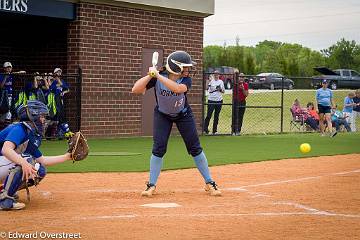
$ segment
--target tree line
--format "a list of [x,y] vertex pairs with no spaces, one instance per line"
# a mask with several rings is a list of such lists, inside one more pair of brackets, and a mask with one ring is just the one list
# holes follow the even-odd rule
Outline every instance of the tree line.
[[331,69],[345,68],[346,69],[352,69],[360,72],[360,45],[353,40],[350,41],[343,38],[328,48],[318,51],[305,47],[299,44],[284,43],[275,41],[270,41],[266,40],[258,43],[255,47],[241,46],[237,42],[235,46],[223,46],[213,45],[204,47],[204,69],[211,67],[228,66],[237,68],[242,72],[249,75],[254,75],[263,72],[277,72],[287,76],[297,76],[308,77],[319,74],[312,69],[318,66],[325,66]]

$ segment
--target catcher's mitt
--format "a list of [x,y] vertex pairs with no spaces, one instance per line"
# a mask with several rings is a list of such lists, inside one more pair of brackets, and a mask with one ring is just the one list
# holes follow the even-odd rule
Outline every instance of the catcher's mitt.
[[89,147],[87,143],[87,141],[82,133],[80,131],[75,133],[74,133],[72,137],[68,140],[68,152],[71,153],[71,157],[73,160],[74,161],[78,161],[82,160],[86,158],[89,152]]

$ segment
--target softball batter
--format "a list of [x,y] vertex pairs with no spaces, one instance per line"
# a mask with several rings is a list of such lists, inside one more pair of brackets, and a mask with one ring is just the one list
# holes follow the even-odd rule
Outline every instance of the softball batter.
[[142,196],[152,196],[155,192],[157,180],[161,170],[163,162],[163,157],[166,153],[168,140],[170,135],[173,123],[175,123],[185,143],[188,152],[193,158],[199,171],[205,180],[205,190],[213,196],[220,196],[221,193],[216,184],[211,177],[208,166],[207,159],[202,149],[197,132],[194,117],[191,109],[188,103],[186,95],[192,84],[192,80],[189,76],[190,69],[195,63],[191,60],[191,56],[187,53],[183,51],[175,51],[167,57],[166,63],[164,71],[159,71],[154,67],[149,67],[149,73],[155,72],[155,76],[153,79],[149,74],[136,81],[131,91],[136,94],[144,94],[146,90],[155,87],[156,106],[154,110],[153,145],[152,154],[150,160],[150,178],[145,191],[142,192]]

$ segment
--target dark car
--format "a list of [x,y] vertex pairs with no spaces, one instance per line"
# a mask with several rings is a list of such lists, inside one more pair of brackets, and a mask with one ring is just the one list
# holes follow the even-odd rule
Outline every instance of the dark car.
[[329,83],[329,88],[335,90],[339,88],[350,88],[355,89],[360,88],[360,74],[354,70],[350,69],[340,69],[332,70],[326,67],[316,67],[313,69],[324,75],[322,75],[313,77],[311,85],[316,88],[320,88],[322,82],[325,78]]
[[255,89],[270,89],[272,90],[277,89],[281,89],[282,87],[282,79],[284,82],[284,88],[289,89],[289,90],[294,88],[294,82],[290,79],[286,78],[282,75],[278,73],[261,73],[256,76],[256,78],[251,81],[250,80],[249,86],[250,88]]

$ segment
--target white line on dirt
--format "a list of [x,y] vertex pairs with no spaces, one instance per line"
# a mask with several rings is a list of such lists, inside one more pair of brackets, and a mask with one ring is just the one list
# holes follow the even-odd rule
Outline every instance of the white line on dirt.
[[[274,185],[287,183],[298,182],[306,181],[308,180],[319,179],[323,177],[342,175],[346,175],[356,173],[360,173],[360,169],[356,169],[356,170],[340,172],[336,173],[331,173],[323,175],[299,178],[295,179],[283,180],[272,181],[263,183],[247,185],[238,187],[222,188],[221,189],[221,190],[230,191],[235,191],[248,192],[247,188]],[[108,193],[138,193],[142,191],[140,190],[128,189],[108,189],[102,188],[100,189],[95,189],[83,190],[81,191],[77,190],[78,193],[85,192]],[[175,192],[197,192],[204,191],[197,188],[190,188],[188,189],[173,189],[170,191]],[[74,192],[71,190],[64,190],[60,191],[53,191],[51,192],[63,193]]]
[[308,211],[310,213],[315,213],[330,214],[330,213],[325,211],[321,211],[317,209],[307,206],[305,206],[305,205],[292,202],[276,202],[272,204],[277,205],[285,205],[294,206],[296,208],[302,209]]
[[224,188],[221,190],[238,191],[246,191],[246,188],[253,187],[264,186],[280,184],[287,183],[295,182],[299,182],[308,180],[317,179],[324,177],[336,175],[346,175],[354,173],[360,173],[360,169],[357,169],[355,170],[343,172],[333,173],[324,175],[308,177],[299,178],[295,179],[283,180],[274,181],[262,183],[257,184],[247,185],[239,187],[228,188]]
[[125,219],[138,217],[138,215],[131,214],[129,215],[119,215],[107,216],[109,215],[101,216],[97,216],[81,217],[80,218],[78,217],[74,219],[78,220],[103,220],[110,219],[108,220],[117,219]]
[[270,212],[248,213],[234,213],[228,214],[224,213],[206,214],[157,214],[129,215],[97,216],[93,216],[76,218],[76,220],[105,220],[122,219],[139,218],[146,217],[144,218],[152,217],[159,218],[157,217],[180,218],[185,218],[196,217],[200,218],[217,217],[234,217],[255,216],[253,217],[264,216],[274,217],[279,216],[296,216],[301,215],[324,216],[338,217],[353,218],[360,218],[360,215],[348,214],[343,214],[331,213],[320,211],[315,211],[313,212]]

